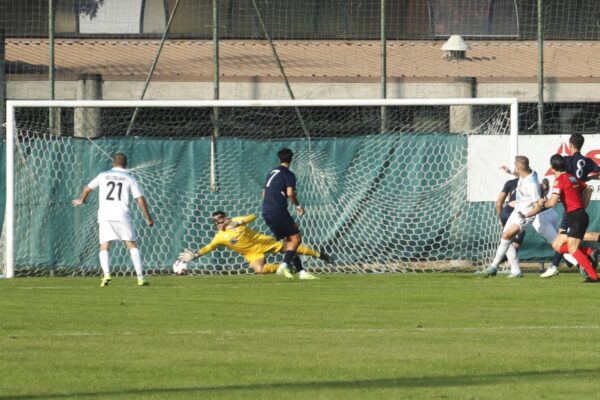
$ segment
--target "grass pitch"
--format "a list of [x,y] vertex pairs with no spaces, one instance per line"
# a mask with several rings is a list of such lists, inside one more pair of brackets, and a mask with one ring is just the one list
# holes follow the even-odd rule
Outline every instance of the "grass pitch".
[[116,278],[109,288],[98,288],[99,278],[25,278],[0,281],[0,399],[472,399],[585,399],[600,398],[600,285],[580,284],[581,276],[572,274],[545,281],[531,274],[520,280],[484,279],[465,274],[407,275],[327,276],[318,281],[284,281],[275,276],[209,277],[151,277],[151,287],[135,287],[135,278]]

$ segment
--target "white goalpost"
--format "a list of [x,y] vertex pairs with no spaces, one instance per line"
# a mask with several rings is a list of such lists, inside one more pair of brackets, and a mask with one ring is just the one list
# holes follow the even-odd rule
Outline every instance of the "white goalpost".
[[[307,268],[327,272],[437,271],[465,267],[460,261],[483,262],[490,258],[498,238],[492,205],[467,199],[469,137],[492,134],[508,145],[507,164],[518,154],[518,101],[514,98],[471,98],[457,99],[236,100],[194,101],[7,101],[6,106],[6,197],[0,251],[0,274],[8,278],[21,275],[68,274],[98,274],[96,218],[97,205],[93,200],[81,210],[74,210],[69,203],[95,174],[110,167],[109,156],[121,150],[130,156],[132,173],[137,177],[158,223],[154,230],[140,226],[139,215],[134,217],[146,268],[151,273],[167,273],[177,253],[185,247],[196,249],[209,242],[213,232],[206,215],[221,209],[233,216],[255,213],[259,217],[254,229],[270,233],[260,219],[260,192],[266,172],[276,165],[275,151],[283,146],[293,148],[295,156],[291,169],[297,174],[300,201],[307,207],[307,215],[299,221],[305,244],[331,252],[336,260],[332,266],[309,260]],[[191,271],[198,274],[233,274],[249,272],[246,262],[237,255],[225,249],[199,260]],[[115,269],[127,275],[132,269],[123,250],[113,245]],[[51,127],[47,117],[50,109],[61,109],[60,125]],[[140,110],[135,127],[127,126],[135,109]],[[379,119],[383,113],[386,119],[384,131]],[[133,127],[131,137],[124,133]]]

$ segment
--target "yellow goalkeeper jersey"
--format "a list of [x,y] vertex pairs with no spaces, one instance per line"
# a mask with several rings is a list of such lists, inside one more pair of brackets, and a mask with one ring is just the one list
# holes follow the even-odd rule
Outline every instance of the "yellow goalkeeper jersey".
[[198,251],[198,254],[202,256],[214,250],[219,246],[224,246],[242,255],[248,262],[252,262],[257,259],[264,257],[266,253],[275,253],[280,251],[283,247],[283,243],[278,241],[274,238],[251,229],[247,225],[255,220],[256,216],[252,214],[247,216],[231,218],[231,221],[242,223],[238,227],[232,228],[228,227],[224,230],[218,231],[211,242]]

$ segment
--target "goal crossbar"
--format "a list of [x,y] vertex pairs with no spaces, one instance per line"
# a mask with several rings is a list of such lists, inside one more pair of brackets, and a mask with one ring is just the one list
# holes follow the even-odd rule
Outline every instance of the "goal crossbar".
[[317,107],[321,106],[326,107],[337,106],[341,107],[362,106],[444,106],[477,105],[510,105],[518,103],[518,98],[421,98],[417,99],[336,99],[284,100],[159,100],[10,100],[6,102],[7,106],[15,108],[22,107],[77,107],[82,108],[105,107],[132,107],[149,108],[153,107],[170,108],[193,107]]

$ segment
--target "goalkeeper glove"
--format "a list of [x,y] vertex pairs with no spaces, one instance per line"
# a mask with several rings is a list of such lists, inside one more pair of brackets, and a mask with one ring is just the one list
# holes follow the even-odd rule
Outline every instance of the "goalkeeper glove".
[[179,259],[183,260],[185,262],[189,262],[197,258],[197,254],[188,249],[185,249],[184,252],[180,253],[179,255]]

